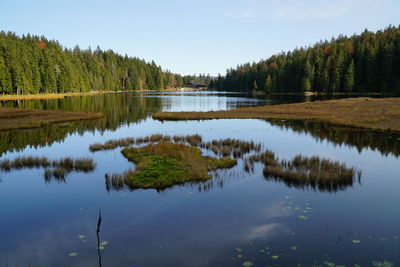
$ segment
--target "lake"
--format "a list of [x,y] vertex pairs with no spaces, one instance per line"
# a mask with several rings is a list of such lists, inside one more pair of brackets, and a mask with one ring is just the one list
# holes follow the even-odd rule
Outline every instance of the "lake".
[[[204,111],[230,109],[247,106],[313,101],[314,99],[296,96],[272,96],[264,98],[252,98],[243,94],[218,92],[186,92],[168,93],[150,92],[68,97],[64,99],[1,102],[0,106],[104,112],[106,118],[98,120],[54,124],[38,129],[6,131],[0,132],[0,150],[1,160],[30,155],[58,159],[65,156],[93,158],[97,165],[95,171],[88,173],[71,173],[63,180],[44,180],[43,169],[25,169],[0,173],[0,266],[239,266],[400,266],[400,193],[400,134],[377,132],[301,121],[225,120],[162,122],[151,119],[151,113],[161,111]],[[265,178],[261,164],[256,164],[253,172],[244,172],[241,160],[235,168],[215,172],[211,181],[198,184],[186,184],[163,190],[106,190],[105,173],[121,173],[135,166],[122,156],[120,148],[93,153],[89,151],[89,144],[127,137],[140,137],[158,133],[168,135],[201,134],[205,141],[229,138],[258,142],[284,159],[290,159],[298,154],[309,156],[315,155],[341,162],[362,172],[361,179],[353,184],[325,190],[318,188],[306,188]],[[100,210],[102,222],[98,228]]]

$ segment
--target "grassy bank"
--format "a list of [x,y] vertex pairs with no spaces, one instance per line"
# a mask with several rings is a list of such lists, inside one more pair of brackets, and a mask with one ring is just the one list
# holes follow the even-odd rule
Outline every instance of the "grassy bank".
[[121,175],[106,175],[106,181],[114,187],[126,184],[129,188],[134,189],[141,188],[146,189],[150,188],[159,189],[164,189],[179,184],[187,182],[199,182],[208,180],[212,177],[208,172],[213,170],[230,168],[236,165],[236,160],[229,158],[215,158],[202,155],[201,150],[196,147],[180,144],[176,144],[169,142],[163,142],[156,144],[151,144],[143,147],[133,148],[127,148],[121,151],[127,159],[136,164],[136,169],[133,171],[129,171]]
[[351,98],[336,100],[318,101],[314,102],[265,106],[242,108],[225,111],[195,112],[160,112],[153,114],[153,119],[164,120],[195,120],[218,119],[276,119],[299,120],[308,120],[323,121],[335,124],[379,130],[383,130],[400,131],[400,98],[374,98],[362,97],[360,98]]
[[144,90],[117,91],[96,91],[80,92],[58,93],[49,93],[37,94],[15,95],[0,95],[0,101],[26,100],[39,99],[61,99],[66,97],[77,96],[93,95],[100,94],[123,93],[142,92],[169,92],[192,91],[203,91],[198,89],[182,88],[172,88],[168,89],[158,90],[157,91],[144,89]]
[[25,100],[38,99],[61,99],[65,97],[73,96],[92,95],[104,93],[112,93],[116,91],[90,91],[88,92],[80,92],[60,93],[52,93],[36,94],[16,95],[0,95],[0,101]]
[[82,120],[102,118],[104,115],[101,113],[77,112],[71,112],[59,110],[38,110],[32,109],[10,108],[0,108],[0,130],[9,130],[21,128],[34,128],[43,126],[50,123],[63,122]]

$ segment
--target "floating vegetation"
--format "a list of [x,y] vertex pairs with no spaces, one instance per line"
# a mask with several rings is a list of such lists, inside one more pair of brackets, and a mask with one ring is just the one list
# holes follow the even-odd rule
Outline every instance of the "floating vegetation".
[[264,163],[264,177],[268,180],[272,180],[283,181],[286,185],[301,188],[307,188],[318,189],[321,191],[325,191],[334,192],[339,190],[343,190],[347,187],[353,185],[357,176],[359,183],[361,178],[361,171],[358,171],[354,168],[349,168],[344,164],[337,161],[332,161],[328,159],[324,159],[317,156],[309,157],[298,155],[289,161],[285,160],[280,160],[276,157],[274,152],[268,150],[263,153],[253,155],[244,159],[245,163],[244,167],[245,171],[253,171],[255,162],[260,162]]
[[306,220],[309,218],[306,216],[301,215],[297,217],[302,220]]
[[245,267],[250,267],[254,265],[252,262],[248,261],[245,262],[241,265]]
[[[343,190],[353,185],[357,177],[359,182],[361,178],[361,171],[358,171],[354,168],[348,168],[345,164],[316,156],[310,157],[305,157],[301,155],[297,155],[291,160],[280,160],[273,151],[267,150],[261,153],[262,146],[261,143],[250,142],[233,139],[227,139],[215,140],[204,142],[202,136],[197,134],[193,135],[182,135],[170,136],[158,134],[148,136],[133,138],[126,138],[108,141],[103,144],[97,143],[90,146],[92,152],[103,150],[114,149],[118,147],[124,147],[123,153],[126,157],[127,149],[140,151],[141,148],[163,143],[167,143],[177,145],[183,145],[199,149],[211,151],[219,157],[223,157],[242,158],[243,166],[246,172],[253,172],[255,163],[263,163],[264,167],[263,171],[265,179],[280,181],[291,187],[317,189],[321,191],[335,192],[339,190]],[[166,175],[172,176],[172,173],[168,174],[163,174],[164,170],[162,165],[168,165],[178,170],[189,164],[180,162],[182,155],[174,163],[165,161],[167,154],[164,153],[162,159],[145,155],[147,160],[140,160],[140,155],[131,161],[138,165],[136,170],[129,170],[121,174],[105,174],[107,190],[113,189],[120,190],[127,186],[132,189],[139,188],[165,188],[171,186],[164,181],[161,183],[159,178],[151,179],[151,176],[161,177]],[[145,171],[150,171],[146,175],[147,183],[139,184],[132,183],[132,177],[140,177],[145,173],[141,168],[146,165]],[[211,178],[206,171],[202,171],[208,175],[203,175],[194,174],[194,176],[201,177],[209,177],[206,179],[187,179],[194,181],[205,181]],[[226,166],[222,168],[231,168],[232,161],[225,159]],[[155,185],[150,186],[155,180],[159,180],[159,185]],[[302,209],[303,213],[308,213],[310,209]],[[256,153],[247,157],[243,158],[246,154],[251,153]],[[179,183],[180,177],[174,180]],[[219,159],[219,164],[222,164],[222,159]],[[203,168],[191,166],[195,169]],[[176,175],[183,175],[177,171]],[[62,170],[60,170],[60,176],[62,176]],[[203,166],[204,170],[208,169]]]
[[359,240],[353,240],[351,241],[355,244],[360,244],[362,242]]
[[275,260],[279,259],[280,256],[276,255],[272,255],[271,257],[274,261]]
[[59,160],[49,160],[48,158],[44,157],[24,156],[26,157],[17,157],[11,161],[7,159],[0,161],[0,170],[7,172],[13,170],[27,169],[38,168],[45,168],[44,176],[45,182],[50,182],[53,178],[58,181],[65,181],[65,176],[71,172],[75,171],[78,172],[90,172],[95,169],[96,165],[92,159],[87,158],[73,159],[70,157],[66,157]]
[[74,257],[78,256],[78,253],[76,252],[72,252],[67,255],[70,257]]
[[261,152],[261,144],[250,141],[243,141],[235,139],[227,139],[215,140],[207,142],[203,142],[202,136],[197,134],[184,136],[168,136],[160,134],[154,134],[146,137],[130,138],[131,137],[114,140],[109,140],[103,144],[99,143],[96,143],[89,146],[90,151],[93,152],[104,150],[111,150],[117,148],[123,148],[142,145],[151,144],[162,142],[172,142],[178,144],[185,144],[209,150],[215,153],[216,155],[225,157],[230,156],[237,158],[241,158],[244,154],[252,152]]
[[79,235],[78,238],[80,239],[84,239],[85,237],[85,235]]
[[202,155],[199,148],[182,144],[176,144],[169,142],[161,142],[157,144],[151,144],[143,147],[133,148],[127,148],[122,150],[122,154],[131,161],[137,165],[135,171],[128,171],[121,175],[115,174],[110,175],[106,174],[106,186],[109,191],[110,188],[117,189],[122,189],[126,186],[133,190],[139,188],[146,189],[150,188],[157,189],[164,189],[177,184],[181,184],[187,182],[199,182],[209,180],[212,176],[207,172],[219,169],[228,169],[236,165],[236,160],[228,157],[220,158],[215,158]]

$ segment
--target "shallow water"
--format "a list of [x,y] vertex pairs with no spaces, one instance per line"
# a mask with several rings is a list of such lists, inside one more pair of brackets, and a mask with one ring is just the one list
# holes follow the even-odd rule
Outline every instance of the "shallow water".
[[[39,100],[7,102],[0,105],[51,109],[62,108],[68,110],[103,111],[107,117],[101,120],[50,125],[42,129],[20,130],[0,133],[1,141],[0,149],[1,159],[12,159],[19,155],[39,155],[57,159],[65,156],[92,157],[98,165],[93,173],[70,173],[64,182],[44,182],[43,169],[21,170],[5,173],[0,171],[0,265],[65,266],[109,266],[241,266],[245,263],[255,266],[322,266],[347,265],[373,266],[386,261],[398,266],[400,262],[400,214],[398,206],[400,202],[400,166],[398,156],[400,152],[400,136],[392,133],[380,133],[314,123],[252,120],[223,120],[176,122],[161,122],[150,119],[151,113],[158,111],[202,111],[234,108],[244,106],[307,101],[298,97],[282,97],[271,99],[254,99],[238,94],[203,92],[199,93],[171,93],[117,94],[66,98],[62,100]],[[134,166],[121,155],[120,149],[91,153],[88,148],[90,144],[125,137],[139,137],[155,133],[171,135],[201,134],[205,140],[229,138],[261,142],[265,148],[274,151],[281,158],[289,159],[297,154],[308,156],[316,155],[343,162],[362,171],[361,182],[341,190],[330,192],[289,187],[283,183],[264,179],[261,165],[257,165],[253,174],[244,172],[241,163],[233,169],[215,173],[211,183],[178,186],[159,192],[155,190],[115,191],[106,192],[104,173],[120,173]],[[98,254],[96,231],[100,209],[102,217],[100,239],[108,242]]]

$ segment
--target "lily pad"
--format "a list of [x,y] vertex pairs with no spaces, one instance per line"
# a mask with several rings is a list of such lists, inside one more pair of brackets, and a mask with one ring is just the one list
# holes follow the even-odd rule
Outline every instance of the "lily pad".
[[85,235],[79,235],[78,238],[80,239],[84,239],[85,237]]
[[362,242],[359,240],[353,240],[351,241],[355,244],[360,244]]
[[252,262],[248,261],[244,262],[242,266],[246,267],[250,267],[254,265]]
[[278,259],[280,257],[277,255],[273,255],[270,257],[274,260]]
[[300,219],[305,220],[309,219],[307,218],[309,217],[302,215],[301,215],[297,217]]
[[394,263],[387,261],[379,262],[381,261],[373,261],[373,266],[378,267],[390,267],[394,266]]
[[106,248],[103,246],[99,246],[99,250],[104,250]]
[[76,252],[72,252],[67,255],[70,257],[74,257],[78,256],[78,253]]
[[100,246],[106,246],[108,243],[108,241],[102,241],[100,244]]

